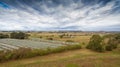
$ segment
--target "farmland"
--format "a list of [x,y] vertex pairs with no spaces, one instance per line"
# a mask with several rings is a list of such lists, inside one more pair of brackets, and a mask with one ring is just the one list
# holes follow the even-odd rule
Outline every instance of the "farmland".
[[44,40],[34,39],[29,40],[25,40],[11,39],[0,39],[0,50],[5,50],[3,49],[7,50],[18,49],[20,47],[28,48],[37,49],[44,49],[50,47],[48,48],[53,48],[61,46],[65,46],[65,44],[72,44],[70,43],[57,41],[53,41],[55,42],[51,41],[47,40],[48,41]]
[[[44,49],[50,47],[48,48],[53,48],[61,46],[72,45],[77,44],[81,44],[83,47],[84,48],[89,41],[91,36],[95,34],[98,34],[102,36],[109,34],[110,33],[106,33],[102,32],[100,33],[96,32],[98,33],[93,32],[95,33],[91,32],[61,32],[63,33],[59,32],[27,32],[29,33],[26,33],[30,35],[29,39],[19,40],[21,39],[12,39],[8,38],[4,39],[0,39],[0,50],[8,50],[17,49],[21,47],[27,48],[38,49]],[[10,34],[10,32],[2,32],[0,33],[6,34]],[[63,36],[62,38],[60,37],[62,34]],[[52,40],[49,39],[51,38]]]
[[[5,46],[9,48],[15,47],[16,50],[18,47],[27,47],[25,48],[29,47],[27,48],[33,48],[37,49],[42,48],[53,47],[62,46],[62,44],[57,44],[57,45],[53,43],[41,42],[28,40],[24,40],[10,39],[1,39],[0,41],[0,45],[2,45],[5,47]],[[1,47],[2,47],[3,46],[1,46]]]
[[0,66],[3,67],[119,67],[120,65],[120,46],[119,48],[111,52],[100,53],[91,51],[86,49],[74,50],[60,53],[47,55],[45,56],[36,57],[27,59],[16,60],[3,63],[0,63]]
[[[24,58],[15,60],[11,60],[6,62],[0,63],[0,66],[3,67],[119,67],[120,65],[120,44],[117,49],[115,49],[112,51],[106,51],[101,53],[84,48],[88,45],[88,44],[92,35],[97,34],[98,34],[102,37],[109,34],[114,34],[112,33],[96,33],[86,32],[88,33],[79,32],[75,33],[71,32],[60,33],[52,32],[53,33],[45,32],[40,33],[38,32],[30,32],[26,34],[30,34],[30,35],[28,39],[12,39],[10,38],[0,39],[0,51],[5,50],[12,50],[22,48],[20,47],[26,48],[30,48],[34,50],[35,49],[47,49],[46,51],[41,51],[40,55],[35,56],[37,57],[28,58]],[[82,47],[82,49],[70,50],[69,49],[71,48],[67,48],[63,46],[75,45],[76,44],[80,44]],[[61,50],[61,48],[59,48],[56,47],[62,47],[62,52],[56,52],[56,50],[59,49]],[[41,55],[42,52],[48,52],[45,56]],[[47,48],[58,48],[54,49],[49,49]],[[59,36],[64,35],[62,38]],[[10,32],[6,33],[9,34],[9,33]],[[50,52],[51,51],[53,52]]]
[[[84,43],[86,44],[88,43],[90,38],[92,35],[91,36],[89,32],[88,34],[90,35],[88,35],[85,33],[70,33],[72,32],[66,33],[59,33],[53,32],[55,33],[44,32],[40,33],[34,32],[29,33],[27,34],[31,34],[30,35],[29,39],[20,40],[18,39],[9,39],[11,38],[4,39],[0,39],[0,50],[8,50],[17,49],[21,47],[27,48],[38,49],[42,49],[46,48],[50,47],[48,48],[53,48],[61,46],[72,45],[77,44],[81,43],[80,44]],[[58,37],[61,35],[65,34],[67,34],[62,38]],[[9,34],[11,32],[2,32],[5,34]],[[72,42],[67,42],[67,40],[74,41]],[[54,40],[49,40],[48,38],[52,38]],[[69,37],[69,35],[72,35],[72,37]],[[41,37],[43,38],[40,38]]]
[[0,0],[0,67],[120,67],[120,0]]

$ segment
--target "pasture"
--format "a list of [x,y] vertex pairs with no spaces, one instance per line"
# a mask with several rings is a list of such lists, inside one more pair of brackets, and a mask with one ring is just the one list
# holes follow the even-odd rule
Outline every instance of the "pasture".
[[[30,38],[39,38],[44,39],[53,38],[53,40],[62,41],[73,40],[71,41],[76,42],[83,43],[83,42],[87,44],[88,43],[91,36],[95,34],[96,34],[98,33],[93,33],[89,32],[88,33],[84,32],[62,32],[64,33],[56,32],[40,32],[42,33],[37,32],[28,33],[31,35]],[[99,33],[101,35],[106,35],[106,33]],[[60,35],[64,35],[63,36],[61,39]]]
[[26,59],[16,60],[3,63],[0,63],[0,66],[3,67],[119,67],[120,65],[120,46],[119,48],[111,52],[100,53],[92,51],[85,49],[76,50],[68,51],[60,53],[52,54],[44,56],[37,57]]
[[[120,67],[120,46],[119,44],[118,48],[112,51],[108,51],[101,53],[90,50],[85,48],[93,34],[98,34],[102,36],[109,34],[109,33],[76,33],[71,32],[63,33],[59,33],[53,32],[55,33],[44,32],[40,33],[36,32],[29,32],[30,36],[29,39],[8,39],[0,39],[0,50],[8,50],[19,49],[17,48],[22,47],[36,49],[47,49],[48,47],[51,48],[56,48],[62,46],[72,45],[77,44],[81,44],[82,48],[82,49],[73,50],[65,51],[58,53],[56,53],[48,54],[44,56],[40,56],[29,58],[20,59],[16,60],[12,60],[2,63],[0,63],[0,67]],[[64,35],[61,39],[60,35]],[[51,39],[52,37],[52,41]]]

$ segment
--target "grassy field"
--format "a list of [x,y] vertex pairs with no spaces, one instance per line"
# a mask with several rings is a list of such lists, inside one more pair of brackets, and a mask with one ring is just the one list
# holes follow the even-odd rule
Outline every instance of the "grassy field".
[[111,52],[100,53],[91,51],[86,49],[82,49],[78,50],[68,51],[60,53],[52,54],[44,56],[36,57],[28,59],[23,59],[19,60],[9,61],[4,63],[0,63],[0,67],[120,67],[120,46],[119,48]]
[[[68,40],[72,40],[70,41],[76,42],[84,45],[82,45],[84,49],[85,45],[86,46],[87,43],[88,45],[90,38],[93,36],[91,35],[98,34],[102,36],[109,34],[111,33],[106,33],[100,32],[102,33],[97,33],[93,32],[95,33],[91,32],[66,32],[62,33],[52,32],[54,33],[47,32],[43,32],[39,33],[35,32],[32,32],[28,34],[32,35],[29,37],[32,38],[36,38],[45,39],[45,40],[49,38],[53,38],[51,39],[58,41],[62,41],[66,42]],[[66,35],[61,38],[60,39],[60,35],[64,35],[62,34]],[[71,37],[68,36],[72,35],[71,36]]]
[[[32,32],[34,33],[28,33],[32,36],[29,38],[41,38],[42,39],[53,38],[53,40],[64,41],[71,40],[75,42],[83,43],[83,41],[86,45],[88,43],[90,38],[93,34],[98,34],[102,36],[107,34],[105,33],[96,33],[88,32],[90,33],[82,32],[76,32],[78,33],[72,32],[58,33],[54,33],[56,32],[52,33],[46,32],[38,33]],[[60,35],[64,35],[63,34],[65,35],[61,38],[60,39]],[[71,36],[71,37],[70,38],[70,36]]]
[[[85,48],[85,47],[89,41],[91,36],[93,35],[88,35],[81,33],[82,34],[76,33],[75,36],[71,37],[65,37],[61,38],[58,36],[62,34],[60,33],[61,34],[53,33],[30,33],[31,35],[30,39],[31,38],[38,38],[42,37],[42,39],[46,39],[50,37],[54,39],[52,40],[64,41],[68,40],[72,40],[76,42],[83,43],[85,44],[82,44],[82,49],[74,50],[67,51],[59,53],[51,54],[43,56],[41,56],[25,59],[14,60],[2,63],[0,63],[0,67],[120,67],[120,46],[119,44],[118,48],[112,51],[108,51],[101,53],[92,51]],[[74,34],[72,33],[68,33],[72,35]],[[106,34],[101,34],[101,36],[104,35]]]

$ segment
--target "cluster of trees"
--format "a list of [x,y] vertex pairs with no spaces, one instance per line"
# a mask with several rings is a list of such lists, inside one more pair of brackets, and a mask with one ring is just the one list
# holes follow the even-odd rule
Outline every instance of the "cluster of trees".
[[17,39],[27,39],[29,35],[25,33],[21,32],[14,32],[10,33],[10,38]]
[[102,37],[99,35],[93,35],[90,39],[90,41],[86,48],[89,49],[99,52],[110,51],[111,51],[116,48],[117,48],[117,47],[120,42],[120,34],[115,34],[106,38],[109,40],[106,42],[105,41],[106,37]]
[[27,39],[29,35],[25,33],[21,32],[13,32],[9,34],[6,34],[0,33],[0,38],[6,38],[19,39]]
[[69,50],[81,49],[81,45],[79,44],[77,45],[73,45],[63,46],[55,48],[39,49],[35,49],[25,48],[20,48],[16,50],[8,51],[0,51],[0,62],[4,62],[5,61],[19,59],[24,58],[28,58],[38,56],[48,55],[49,54],[63,52]]
[[65,34],[65,33],[58,36],[61,38],[71,38],[73,36],[70,34]]

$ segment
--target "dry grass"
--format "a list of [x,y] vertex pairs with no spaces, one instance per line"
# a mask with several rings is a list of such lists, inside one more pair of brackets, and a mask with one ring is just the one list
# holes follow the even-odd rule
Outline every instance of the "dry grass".
[[[0,63],[0,67],[120,67],[120,45],[119,48],[111,52],[99,53],[88,50],[84,48],[79,50],[68,51],[60,53],[52,54],[44,56],[37,57],[26,59],[16,60],[3,63]],[[69,34],[73,34],[77,36],[70,38],[59,38],[59,34],[57,33],[29,33],[33,36],[30,37],[38,37],[38,39],[41,35],[43,38],[44,39],[48,38],[46,37],[51,37],[56,40],[64,41],[69,40],[73,40],[73,41],[82,43],[83,41],[86,45],[88,43],[90,38],[93,35],[87,35],[86,37],[86,33],[67,33]]]
[[[30,33],[32,39],[33,38],[38,38],[42,37],[42,39],[53,38],[55,40],[64,41],[71,40],[75,42],[83,43],[83,41],[86,45],[88,43],[90,38],[92,35],[90,34],[86,36],[87,33],[48,33],[45,32],[41,33]],[[61,38],[58,36],[63,34],[72,35],[74,36],[72,37],[65,37]]]
[[76,66],[81,67],[119,67],[120,65],[120,54],[118,53],[114,53],[118,50],[114,50],[113,52],[99,53],[95,52],[85,49],[79,49],[81,50],[68,51],[60,53],[47,55],[45,56],[38,57],[27,59],[23,59],[19,60],[11,61],[5,63],[1,63],[0,66],[1,67],[68,67],[72,66],[73,67],[78,67]]

